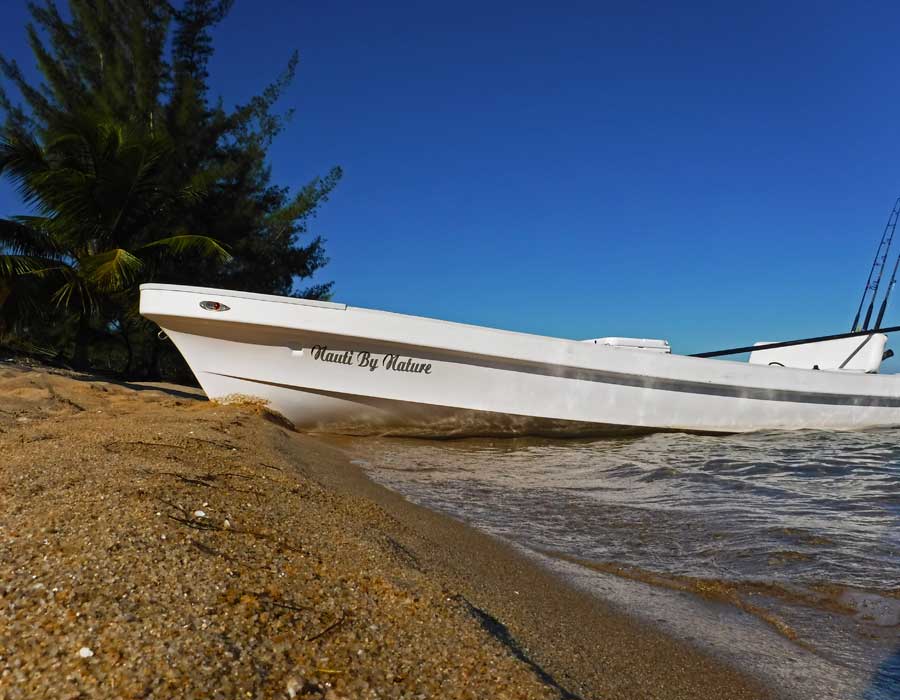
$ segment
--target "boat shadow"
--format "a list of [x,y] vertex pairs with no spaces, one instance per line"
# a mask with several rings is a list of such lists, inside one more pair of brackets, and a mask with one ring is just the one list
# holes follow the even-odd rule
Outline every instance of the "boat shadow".
[[139,392],[153,391],[165,394],[174,398],[204,401],[208,400],[202,389],[193,386],[163,382],[124,380],[114,375],[101,372],[82,372],[73,370],[66,367],[47,363],[27,362],[12,360],[0,360],[0,365],[16,370],[28,372],[41,372],[49,374],[62,376],[75,381],[86,383],[95,383],[99,382]]
[[173,397],[184,399],[202,401],[209,401],[201,389],[187,386],[177,385],[159,382],[140,382],[118,381],[103,378],[102,381],[136,391],[154,391],[166,394]]

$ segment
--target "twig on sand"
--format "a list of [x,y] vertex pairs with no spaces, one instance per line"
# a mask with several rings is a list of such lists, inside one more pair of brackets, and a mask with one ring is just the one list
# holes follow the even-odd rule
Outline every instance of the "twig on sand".
[[185,483],[192,485],[203,486],[211,488],[218,488],[217,486],[209,481],[205,480],[205,477],[193,478],[174,472],[164,471],[140,470],[144,473],[150,475],[164,475],[174,477]]
[[199,442],[210,444],[223,449],[233,450],[237,450],[238,448],[232,444],[219,442],[217,441],[205,439],[192,436],[187,439],[193,440]]
[[314,641],[322,637],[335,629],[343,623],[347,618],[347,614],[342,614],[340,618],[336,621],[315,635],[306,638],[305,641],[309,642]]
[[39,435],[28,439],[23,440],[24,443],[32,443],[44,441],[49,440],[57,439],[57,436],[51,435]]
[[193,529],[202,530],[224,530],[222,528],[207,522],[185,518],[181,518],[167,513],[168,518]]
[[188,516],[188,510],[170,501],[163,498],[159,498],[160,502],[168,506],[174,510],[180,511],[183,515]]
[[220,472],[214,473],[210,472],[205,475],[201,478],[213,480],[220,477],[232,477],[246,479],[251,479],[256,478],[255,475],[250,475],[231,472]]
[[183,446],[167,443],[154,443],[142,441],[113,441],[108,443],[104,443],[103,446],[107,451],[117,453],[113,446],[118,445],[130,446],[163,447],[185,450],[188,449]]
[[311,608],[297,605],[291,602],[287,602],[266,596],[260,596],[263,601],[273,606],[297,612],[307,612],[311,610]]
[[227,561],[235,562],[235,559],[229,555],[213,548],[203,543],[193,539],[190,540],[192,545],[205,554],[212,556],[221,557]]
[[51,398],[63,404],[71,407],[75,409],[80,412],[84,412],[86,409],[82,406],[76,403],[67,397],[61,396],[51,387],[48,387],[49,393]]

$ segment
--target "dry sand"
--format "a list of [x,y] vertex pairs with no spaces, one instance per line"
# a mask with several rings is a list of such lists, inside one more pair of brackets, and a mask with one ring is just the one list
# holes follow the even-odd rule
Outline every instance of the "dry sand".
[[86,377],[0,363],[0,699],[63,698],[765,698],[772,694],[750,679],[566,586],[501,542],[410,503],[366,479],[340,451],[316,439],[297,434],[255,406],[214,406],[188,390],[112,383]]

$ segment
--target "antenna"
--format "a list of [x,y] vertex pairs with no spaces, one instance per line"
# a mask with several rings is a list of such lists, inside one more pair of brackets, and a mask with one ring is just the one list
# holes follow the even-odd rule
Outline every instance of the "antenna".
[[[895,202],[882,236],[871,268],[857,312],[850,331],[860,330],[858,325],[862,309],[871,290],[871,298],[861,330],[866,330],[872,315],[886,260],[888,256],[900,214],[900,196]],[[876,326],[880,325],[880,321],[886,307],[887,296],[881,309]],[[897,270],[896,264],[893,272],[895,278]],[[887,295],[891,295],[889,289]]]

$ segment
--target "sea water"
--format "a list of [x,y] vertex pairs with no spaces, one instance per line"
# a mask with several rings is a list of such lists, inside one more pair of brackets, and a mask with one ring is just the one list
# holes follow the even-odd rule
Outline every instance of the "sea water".
[[791,645],[823,660],[844,683],[834,697],[850,694],[870,700],[900,699],[900,429],[855,432],[795,431],[722,436],[658,433],[638,437],[598,440],[481,439],[440,441],[381,438],[353,439],[342,444],[373,478],[423,505],[444,512],[532,551],[580,568],[735,607],[753,617]]

